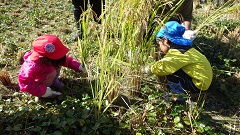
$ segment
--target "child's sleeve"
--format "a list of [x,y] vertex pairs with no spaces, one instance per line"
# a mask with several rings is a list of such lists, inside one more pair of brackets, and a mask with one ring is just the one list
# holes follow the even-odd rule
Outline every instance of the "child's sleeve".
[[189,59],[183,54],[177,50],[170,52],[164,56],[164,58],[156,62],[154,62],[149,65],[149,69],[151,72],[152,73],[157,75],[162,76],[168,75],[174,73],[180,69],[188,64],[189,64]]
[[80,72],[79,68],[81,64],[80,62],[79,62],[75,59],[70,56],[67,56],[65,63],[64,62],[63,66],[71,69],[75,71],[76,72]]

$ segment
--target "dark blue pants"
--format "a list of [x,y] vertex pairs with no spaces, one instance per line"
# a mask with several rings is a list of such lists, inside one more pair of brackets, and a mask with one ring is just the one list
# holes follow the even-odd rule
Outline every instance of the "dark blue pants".
[[[170,75],[168,75],[166,76],[170,86],[172,90],[176,89],[176,91],[180,91],[176,93],[184,93],[184,91],[181,92],[181,89],[183,89],[191,92],[192,93],[199,93],[200,91],[194,84],[192,81],[191,77],[190,77],[181,69],[176,72]],[[171,87],[171,84],[176,84],[176,85]],[[183,88],[176,88],[178,87],[182,87]]]

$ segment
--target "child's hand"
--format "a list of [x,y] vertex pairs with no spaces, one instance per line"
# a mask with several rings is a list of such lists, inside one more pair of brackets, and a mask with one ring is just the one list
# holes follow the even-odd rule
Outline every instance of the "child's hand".
[[192,41],[196,38],[196,32],[191,30],[186,30],[184,34],[183,33],[183,38],[188,39]]
[[49,88],[48,86],[47,89],[45,93],[42,97],[47,98],[53,98],[62,94],[63,93],[51,90],[50,86]]
[[79,66],[79,70],[83,73],[87,73],[87,72],[83,65],[82,64]]
[[141,69],[141,72],[143,72],[149,75],[153,75],[152,74],[150,70],[148,65],[144,67]]

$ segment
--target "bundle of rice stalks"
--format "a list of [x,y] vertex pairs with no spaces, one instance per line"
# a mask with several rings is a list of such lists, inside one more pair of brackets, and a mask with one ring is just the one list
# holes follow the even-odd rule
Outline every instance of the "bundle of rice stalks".
[[0,80],[4,86],[12,86],[13,85],[10,78],[9,74],[6,69],[2,69],[4,70],[0,71]]
[[7,87],[7,88],[12,90],[19,91],[20,88],[19,88],[18,84],[12,83],[11,78],[10,80],[10,76],[7,70],[6,69],[2,69],[0,72],[0,81],[2,84],[3,85]]

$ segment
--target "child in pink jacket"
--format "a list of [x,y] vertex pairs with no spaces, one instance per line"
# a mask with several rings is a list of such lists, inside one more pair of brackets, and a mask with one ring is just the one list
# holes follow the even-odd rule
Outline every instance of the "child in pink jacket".
[[65,85],[58,79],[60,71],[62,66],[70,68],[77,72],[86,72],[81,63],[71,57],[66,55],[68,53],[69,49],[63,45],[63,44],[57,36],[49,34],[38,37],[34,40],[32,44],[32,50],[28,52],[24,55],[24,62],[21,67],[19,72],[18,79],[18,83],[20,87],[20,91],[29,93],[33,96],[48,98],[55,97],[62,94],[61,92],[58,92],[51,89],[52,86],[60,88]]

